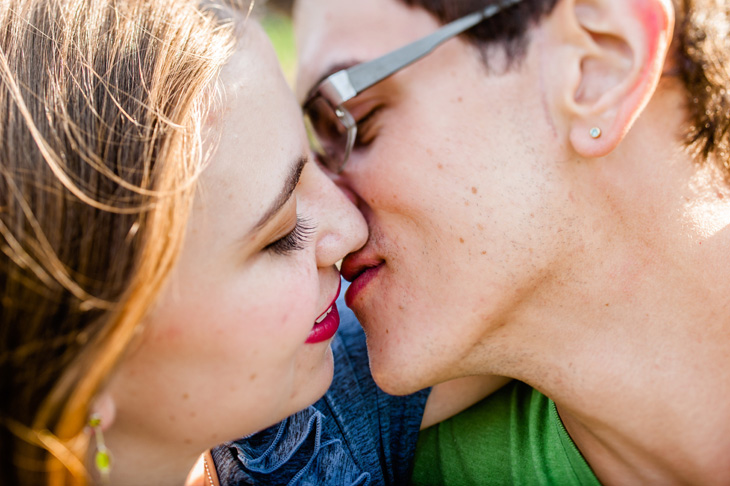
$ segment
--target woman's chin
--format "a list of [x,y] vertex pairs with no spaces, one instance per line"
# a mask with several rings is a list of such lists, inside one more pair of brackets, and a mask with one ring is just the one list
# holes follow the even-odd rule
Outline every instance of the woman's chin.
[[289,411],[282,419],[313,404],[322,398],[332,384],[334,369],[334,360],[331,348],[329,344],[321,357],[321,361],[303,378],[299,378],[298,383],[295,384],[295,390],[291,397]]
[[286,418],[312,405],[325,395],[332,382],[334,370],[334,360],[330,345],[322,356],[322,360],[310,369],[308,373],[299,373],[287,401],[283,399],[274,404],[270,404],[270,409],[274,412],[264,421],[252,431],[241,435],[248,435],[265,429],[280,422]]

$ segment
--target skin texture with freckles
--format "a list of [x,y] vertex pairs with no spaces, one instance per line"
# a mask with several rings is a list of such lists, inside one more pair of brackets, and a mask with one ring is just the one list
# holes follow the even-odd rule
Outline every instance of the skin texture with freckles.
[[[511,119],[510,126],[527,126],[527,113],[506,109],[509,103],[541,106],[540,94],[528,89],[539,73],[509,73],[499,77],[486,77],[479,53],[455,39],[427,58],[368,91],[368,95],[387,105],[376,121],[385,127],[378,132],[377,144],[352,155],[348,185],[364,199],[360,207],[371,226],[369,249],[388,263],[369,287],[355,310],[369,317],[365,327],[373,344],[371,357],[375,376],[386,390],[402,394],[427,385],[407,375],[418,362],[440,363],[429,368],[466,372],[472,344],[482,339],[482,330],[473,325],[482,319],[484,302],[489,301],[495,321],[500,322],[510,311],[509,302],[531,292],[531,282],[541,278],[543,262],[554,258],[555,234],[559,231],[541,211],[548,206],[543,199],[565,200],[559,186],[551,183],[553,168],[531,160],[534,133],[508,132],[505,118]],[[347,46],[356,46],[348,58],[370,58],[434,30],[439,25],[424,13],[422,23],[411,22],[412,29],[387,29],[395,33],[384,43],[359,44],[357,36]],[[337,59],[337,47],[328,50],[312,64],[324,66]],[[436,344],[427,329],[446,325],[452,330]],[[402,25],[413,13],[402,7],[391,19],[392,25]],[[385,186],[372,183],[372,173],[399,183]],[[443,282],[458,274],[464,285],[445,287]],[[366,18],[378,9],[363,6],[356,16]],[[335,26],[330,37],[321,41],[329,46],[341,32]],[[303,69],[299,86],[308,86],[312,77]],[[441,257],[458,245],[459,253],[449,260]],[[473,285],[483,275],[491,276],[481,289]],[[390,328],[388,339],[380,338],[379,325]],[[536,259],[528,251],[546,242]],[[392,349],[403,341],[412,343],[412,349]],[[387,369],[405,369],[401,376],[393,376]],[[503,139],[518,138],[514,145],[504,146]],[[482,120],[484,112],[494,115],[493,122]],[[318,26],[304,24],[302,28],[313,32]],[[301,43],[305,57],[310,42]],[[508,93],[500,87],[515,85]],[[444,375],[432,378],[438,382],[448,377]],[[456,213],[453,208],[454,202],[461,208]],[[439,177],[429,176],[435,169]],[[439,117],[429,115],[437,110]]]
[[[727,183],[708,165],[697,164],[683,146],[685,92],[679,80],[663,76],[675,15],[669,1],[573,1],[561,0],[546,19],[530,30],[527,54],[510,70],[502,70],[499,49],[489,49],[488,69],[478,48],[462,39],[451,40],[421,60],[345,104],[357,121],[377,106],[381,108],[360,128],[368,133],[368,143],[356,147],[344,171],[332,179],[354,195],[371,231],[367,245],[344,261],[343,273],[356,279],[351,304],[366,332],[373,376],[390,393],[406,393],[462,376],[499,374],[524,381],[555,401],[567,430],[600,479],[607,484],[647,484],[718,483],[730,473],[725,458],[730,449],[727,337],[729,304],[726,298],[730,217]],[[393,0],[298,0],[295,13],[300,68],[297,93],[300,101],[332,66],[371,60],[436,30],[440,24],[424,10]],[[375,276],[359,289],[357,278],[364,268],[380,265]],[[603,133],[596,139],[589,134],[595,126]]]

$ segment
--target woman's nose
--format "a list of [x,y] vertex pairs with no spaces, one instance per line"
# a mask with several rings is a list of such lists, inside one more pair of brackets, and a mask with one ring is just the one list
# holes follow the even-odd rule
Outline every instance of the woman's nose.
[[353,202],[354,194],[348,195],[326,174],[315,164],[310,163],[304,169],[311,172],[307,182],[312,187],[307,187],[310,193],[309,201],[316,206],[317,232],[316,253],[318,266],[323,267],[330,266],[338,262],[348,254],[357,250],[365,244],[368,234],[366,221]]

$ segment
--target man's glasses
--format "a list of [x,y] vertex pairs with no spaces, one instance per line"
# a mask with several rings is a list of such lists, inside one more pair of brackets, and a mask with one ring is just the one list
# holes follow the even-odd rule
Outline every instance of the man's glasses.
[[356,141],[357,125],[353,117],[344,106],[344,103],[371,87],[427,55],[444,42],[466,31],[503,10],[520,2],[522,0],[502,0],[445,25],[432,34],[373,60],[359,64],[332,74],[317,85],[303,105],[303,109],[313,148],[324,167],[335,173],[342,172]]

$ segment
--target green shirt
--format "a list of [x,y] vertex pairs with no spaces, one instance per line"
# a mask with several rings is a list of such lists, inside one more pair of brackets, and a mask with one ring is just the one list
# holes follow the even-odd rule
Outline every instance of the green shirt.
[[566,431],[553,401],[524,383],[513,382],[486,399],[451,419],[422,431],[417,447],[414,470],[411,480],[411,485],[467,486],[472,485],[601,485]]

